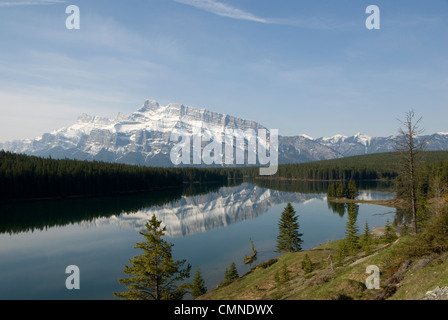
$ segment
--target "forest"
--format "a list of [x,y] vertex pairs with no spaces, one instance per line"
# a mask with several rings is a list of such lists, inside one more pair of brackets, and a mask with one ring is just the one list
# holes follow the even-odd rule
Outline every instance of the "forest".
[[[302,180],[315,181],[348,180],[394,180],[399,174],[400,167],[399,154],[394,152],[382,153],[348,157],[336,159],[311,162],[307,163],[287,164],[279,165],[277,173],[272,176],[258,176],[257,172],[258,168],[249,168],[243,169],[246,175],[254,178],[271,180],[280,179]],[[423,164],[439,163],[444,160],[448,160],[448,151],[426,151],[420,153],[418,161]]]
[[[315,189],[321,189],[329,186],[324,181],[373,180],[394,180],[399,174],[399,162],[397,153],[383,153],[296,164],[284,164],[279,166],[277,174],[273,176],[258,176],[259,167],[209,168],[181,167],[183,168],[134,166],[116,163],[110,163],[95,161],[85,161],[66,159],[52,159],[0,151],[0,203],[33,199],[47,199],[93,196],[104,196],[167,188],[178,187],[197,182],[217,182],[244,178],[255,181],[264,186],[275,184],[280,184],[276,188],[287,188],[285,184],[274,183],[281,180],[316,181]],[[421,173],[417,181],[420,193],[432,192],[435,177],[441,181],[447,181],[448,171],[446,164],[448,157],[448,151],[432,151],[419,154],[419,162],[423,164],[420,168]]]
[[[448,200],[447,196],[448,192],[448,160],[445,160],[421,165],[416,172],[416,196],[418,204],[418,214],[424,218],[425,220],[432,212],[438,214],[443,204]],[[401,197],[400,188],[396,187],[398,197]],[[401,184],[398,180],[396,184]]]
[[76,160],[43,158],[8,152],[0,151],[0,202],[7,202],[31,199],[62,198],[88,196],[103,196],[183,186],[184,183],[226,181],[230,178],[238,177],[240,173],[237,169],[227,168],[212,168],[208,169],[188,167],[180,168],[160,168],[91,161],[82,161]]

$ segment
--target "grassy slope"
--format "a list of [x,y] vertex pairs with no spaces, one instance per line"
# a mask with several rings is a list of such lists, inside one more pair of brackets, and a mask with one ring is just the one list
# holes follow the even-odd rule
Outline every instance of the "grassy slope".
[[[398,299],[403,300],[423,298],[426,292],[433,289],[437,286],[448,286],[448,265],[446,255],[426,257],[412,260],[406,272],[401,273],[400,267],[406,259],[405,250],[410,240],[406,237],[403,237],[393,244],[380,246],[378,250],[372,254],[364,256],[351,257],[342,265],[331,270],[328,257],[330,252],[334,252],[337,246],[337,241],[329,243],[309,251],[285,254],[279,257],[277,262],[267,268],[255,267],[252,271],[226,286],[211,291],[199,298],[207,300],[246,299],[250,300],[269,299],[313,300],[344,299],[368,300],[375,299]],[[367,290],[365,283],[367,278],[366,269],[370,265],[377,265],[381,272],[380,283],[382,288],[378,290]],[[285,263],[290,274],[290,280],[282,284],[278,284],[275,278],[276,273],[280,273]],[[306,274],[300,267],[306,253],[315,265],[313,272]],[[387,294],[393,292],[392,296]]]

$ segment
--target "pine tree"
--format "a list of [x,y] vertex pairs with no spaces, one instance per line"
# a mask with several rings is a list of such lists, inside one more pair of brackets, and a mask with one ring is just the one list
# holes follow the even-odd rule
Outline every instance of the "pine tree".
[[298,232],[299,228],[298,217],[294,215],[296,213],[290,202],[289,202],[282,213],[279,224],[279,234],[277,237],[277,250],[274,252],[294,252],[302,250],[301,245],[302,241],[301,236],[304,235]]
[[303,260],[302,261],[302,268],[306,273],[310,273],[313,269],[313,265],[311,260],[308,255],[309,254],[305,254],[305,256]]
[[232,262],[230,266],[230,269],[226,269],[225,272],[225,279],[224,283],[227,284],[239,278],[239,275],[236,267],[235,262]]
[[275,274],[274,275],[274,280],[275,280],[277,284],[283,284],[289,281],[290,280],[290,276],[289,271],[286,265],[286,263],[283,263],[281,270],[277,270]]
[[338,242],[337,255],[337,262],[339,265],[343,264],[344,260],[348,255],[349,253],[347,241],[346,239],[342,239]]
[[348,249],[350,253],[354,253],[359,247],[359,240],[357,222],[358,206],[352,203],[348,205],[348,220],[346,226],[346,238]]
[[355,199],[358,195],[358,189],[355,181],[354,180],[350,180],[347,186],[346,191],[346,197],[349,199]]
[[338,183],[336,187],[336,197],[344,197],[346,192],[346,191],[345,187],[343,183]]
[[396,240],[397,238],[397,236],[394,230],[388,219],[386,222],[385,231],[383,238],[384,242],[386,243],[390,243]]
[[128,278],[119,279],[119,283],[126,285],[128,289],[128,292],[118,293],[113,294],[121,299],[136,300],[167,300],[182,299],[185,293],[185,285],[177,285],[177,283],[189,278],[191,266],[189,264],[184,268],[186,260],[174,261],[171,252],[172,244],[162,239],[165,234],[166,228],[161,228],[161,222],[153,215],[151,219],[145,224],[147,232],[139,232],[147,240],[136,244],[135,248],[143,250],[144,253],[129,260],[132,266],[125,266],[124,273],[128,275]]
[[207,291],[207,289],[205,285],[205,282],[202,277],[199,267],[196,270],[191,288],[191,294],[194,299],[206,293]]
[[236,262],[232,262],[230,266],[229,273],[229,278],[230,280],[234,280],[240,277],[239,276],[235,263]]
[[364,232],[360,238],[360,239],[359,243],[362,249],[368,254],[370,253],[372,242],[372,237],[370,233],[370,229],[367,220],[366,222]]
[[409,234],[409,228],[407,224],[405,223],[404,223],[401,228],[400,232],[402,236],[405,236]]
[[290,279],[290,274],[286,264],[285,262],[282,267],[281,277],[281,281],[284,282],[288,282]]
[[336,189],[337,187],[335,183],[334,183],[330,184],[330,185],[327,190],[327,196],[330,197],[335,197],[336,195]]

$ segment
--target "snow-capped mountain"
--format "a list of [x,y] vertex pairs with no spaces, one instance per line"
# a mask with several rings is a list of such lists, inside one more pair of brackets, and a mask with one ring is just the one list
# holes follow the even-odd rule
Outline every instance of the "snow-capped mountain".
[[[223,135],[227,129],[253,130],[268,129],[257,122],[245,120],[228,115],[178,104],[171,104],[164,106],[152,100],[147,100],[138,110],[129,115],[120,113],[113,119],[82,114],[73,125],[43,135],[34,139],[22,140],[0,143],[0,149],[14,152],[53,158],[68,158],[84,160],[93,160],[131,164],[155,166],[172,166],[170,152],[176,142],[170,139],[172,132],[182,130],[190,132],[197,127]],[[315,139],[305,134],[292,137],[278,136],[279,149],[278,154],[278,163],[297,163],[337,158],[364,154],[393,151],[393,137],[372,137],[358,133],[351,137],[336,135],[332,137]],[[428,146],[428,150],[448,150],[448,133],[437,133],[433,138]]]
[[8,142],[0,145],[0,149],[32,155],[57,158],[71,158],[83,160],[93,160],[155,166],[171,166],[170,151],[176,142],[170,140],[171,133],[175,130],[184,130],[191,133],[193,127],[199,127],[214,132],[223,132],[226,128],[239,129],[266,129],[256,122],[244,120],[230,116],[177,104],[162,106],[155,101],[147,100],[141,108],[129,115],[120,114],[114,119],[110,119],[83,114],[79,116],[77,122],[69,127],[60,129],[32,140],[25,140]]
[[[396,136],[382,137],[373,137],[359,133],[358,133],[353,136],[349,137],[341,135],[337,135],[327,138],[320,138],[315,140],[322,144],[337,151],[342,157],[385,152],[391,152],[395,151],[395,142]],[[416,140],[423,139],[428,139],[428,142],[426,146],[426,150],[431,151],[444,151],[448,150],[448,133],[435,133],[429,140],[429,136],[425,136],[417,137]]]

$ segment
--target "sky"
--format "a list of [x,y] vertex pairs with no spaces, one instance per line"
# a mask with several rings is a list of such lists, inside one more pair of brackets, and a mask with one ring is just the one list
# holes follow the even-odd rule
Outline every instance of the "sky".
[[[341,134],[349,136],[359,132],[373,136],[389,136],[397,133],[406,112],[412,109],[422,119],[421,126],[428,134],[448,131],[448,0],[396,0],[392,1],[368,0],[135,0],[117,1],[103,0],[0,0],[0,142],[17,139],[33,138],[71,124],[83,113],[113,118],[120,112],[127,114],[134,112],[149,98],[163,104],[178,103],[256,121],[270,129],[278,129],[280,135],[291,136],[305,134],[315,138]],[[366,22],[373,12],[366,13],[366,8],[373,4],[379,8],[380,29],[367,29]],[[70,4],[79,7],[79,29],[67,29],[66,22],[71,21],[73,11],[65,12]]]

